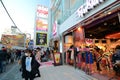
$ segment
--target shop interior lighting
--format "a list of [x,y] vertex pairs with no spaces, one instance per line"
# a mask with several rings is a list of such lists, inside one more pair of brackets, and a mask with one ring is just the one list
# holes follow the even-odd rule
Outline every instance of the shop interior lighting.
[[104,24],[105,25],[107,25],[106,21]]
[[82,30],[82,26],[80,26],[76,28],[78,29],[76,30],[81,31]]
[[92,34],[89,35],[92,36]]
[[107,14],[111,14],[111,11],[107,13]]

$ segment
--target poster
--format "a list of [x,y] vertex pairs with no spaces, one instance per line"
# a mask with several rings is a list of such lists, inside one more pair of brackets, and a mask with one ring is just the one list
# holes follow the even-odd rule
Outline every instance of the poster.
[[56,64],[60,63],[60,55],[61,54],[58,53],[54,54],[55,58],[55,60]]
[[5,35],[3,34],[1,39],[2,43],[3,44],[7,46],[12,46],[10,47],[15,46],[24,47],[25,41],[25,35]]
[[48,24],[47,20],[39,18],[37,18],[36,23],[36,31],[48,31]]
[[36,33],[36,45],[40,45],[47,46],[47,33]]

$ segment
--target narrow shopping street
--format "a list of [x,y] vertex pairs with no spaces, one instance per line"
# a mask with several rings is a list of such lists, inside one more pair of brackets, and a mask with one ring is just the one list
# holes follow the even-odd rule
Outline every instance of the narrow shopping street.
[[[91,75],[88,75],[83,71],[77,68],[76,70],[73,66],[67,65],[63,65],[55,66],[51,63],[53,62],[46,62],[42,63],[40,68],[39,68],[41,75],[42,76],[34,79],[37,80],[107,80],[111,77],[103,74],[101,74],[95,73]],[[0,75],[0,80],[23,80],[21,76],[21,72],[19,71],[20,65],[16,64],[18,63],[15,63],[7,65],[7,71],[1,74]],[[111,79],[114,80],[119,80],[117,79]]]
[[[35,78],[35,80],[98,80],[90,76],[85,74],[84,72],[74,68],[74,67],[66,65],[56,66],[54,66],[49,64],[47,65],[43,65],[40,67],[41,77],[39,78]],[[14,64],[8,65],[7,67],[7,71],[1,74],[0,75],[0,80],[22,80],[21,76],[21,72],[19,70],[20,66],[16,63]]]

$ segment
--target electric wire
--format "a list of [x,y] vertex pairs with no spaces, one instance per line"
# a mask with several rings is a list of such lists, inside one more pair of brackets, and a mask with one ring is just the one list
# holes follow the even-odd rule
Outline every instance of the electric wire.
[[2,5],[4,8],[8,16],[11,20],[15,27],[21,32],[21,31],[16,25],[9,13],[6,8],[2,0],[0,0]]

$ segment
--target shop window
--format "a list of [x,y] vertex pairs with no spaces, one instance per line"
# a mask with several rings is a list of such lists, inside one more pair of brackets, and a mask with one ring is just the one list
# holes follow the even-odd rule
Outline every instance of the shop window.
[[115,42],[119,39],[110,39],[111,42]]
[[106,43],[106,40],[102,40],[102,43]]
[[95,40],[95,43],[99,43],[99,40]]

